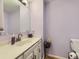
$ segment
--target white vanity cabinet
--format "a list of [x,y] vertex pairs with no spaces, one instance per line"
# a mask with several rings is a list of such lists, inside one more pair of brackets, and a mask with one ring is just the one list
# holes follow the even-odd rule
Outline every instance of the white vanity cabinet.
[[34,50],[34,58],[37,59],[41,59],[41,44],[39,44]]
[[27,48],[29,49],[25,51],[20,57],[16,58],[17,59],[41,59],[41,40],[40,40],[37,42],[29,48]]
[[33,59],[33,55],[32,51],[29,55],[28,52],[26,56],[26,54],[23,54],[17,58],[15,59]]
[[34,47],[33,45],[31,48],[30,48],[25,52],[24,53],[24,59],[33,59],[34,57],[33,51]]
[[33,59],[33,53],[31,53],[24,59]]

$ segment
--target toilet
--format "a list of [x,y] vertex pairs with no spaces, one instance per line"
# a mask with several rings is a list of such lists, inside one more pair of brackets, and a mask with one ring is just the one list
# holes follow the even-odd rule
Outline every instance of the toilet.
[[[75,59],[79,59],[79,39],[71,39],[70,43],[71,49],[71,54],[72,52],[75,53],[77,58]],[[72,55],[73,55],[73,54],[72,53]]]

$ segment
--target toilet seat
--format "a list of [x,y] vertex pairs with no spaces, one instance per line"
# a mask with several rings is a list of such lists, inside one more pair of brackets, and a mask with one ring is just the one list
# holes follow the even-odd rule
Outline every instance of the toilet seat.
[[79,59],[79,39],[71,39],[71,49],[76,52],[76,53],[78,56]]

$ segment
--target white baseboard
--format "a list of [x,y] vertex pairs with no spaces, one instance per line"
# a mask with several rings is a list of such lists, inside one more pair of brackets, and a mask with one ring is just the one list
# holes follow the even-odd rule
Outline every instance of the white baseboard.
[[54,55],[50,54],[48,54],[48,56],[53,57],[55,57],[61,59],[67,59],[67,58]]

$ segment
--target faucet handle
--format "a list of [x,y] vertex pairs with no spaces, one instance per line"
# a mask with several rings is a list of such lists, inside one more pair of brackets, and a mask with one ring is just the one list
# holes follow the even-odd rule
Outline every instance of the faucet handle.
[[17,38],[16,41],[16,42],[21,41],[21,37],[24,36],[20,33],[19,33]]

